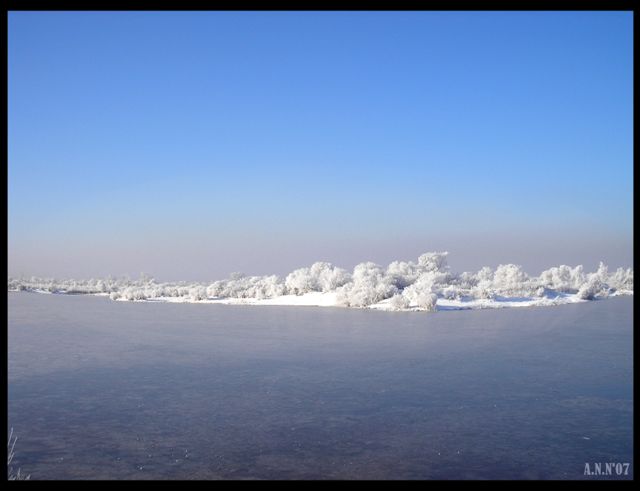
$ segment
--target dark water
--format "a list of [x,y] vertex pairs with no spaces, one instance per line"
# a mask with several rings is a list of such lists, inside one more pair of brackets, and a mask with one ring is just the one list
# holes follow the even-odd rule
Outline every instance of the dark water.
[[[125,303],[94,297],[9,293],[9,423],[19,437],[14,464],[35,479],[320,479],[549,479],[595,479],[584,475],[585,463],[632,463],[632,430],[632,297],[615,298],[585,304],[543,308],[426,313],[396,313],[324,308]],[[628,476],[599,477],[610,479],[632,478],[632,466]]]

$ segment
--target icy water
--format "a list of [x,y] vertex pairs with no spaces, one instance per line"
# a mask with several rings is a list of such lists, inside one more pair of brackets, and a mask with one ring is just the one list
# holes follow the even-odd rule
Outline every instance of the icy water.
[[[339,308],[273,307],[113,302],[101,297],[8,293],[8,421],[19,438],[14,463],[34,479],[592,479],[584,475],[585,463],[632,463],[632,433],[632,296],[574,305],[514,309],[428,313],[393,313]],[[626,476],[603,476],[608,479],[632,479],[633,467]]]

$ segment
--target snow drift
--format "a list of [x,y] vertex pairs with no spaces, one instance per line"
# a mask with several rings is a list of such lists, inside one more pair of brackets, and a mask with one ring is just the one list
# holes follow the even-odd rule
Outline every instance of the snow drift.
[[510,307],[517,306],[552,305],[593,300],[616,295],[633,294],[633,270],[620,268],[611,274],[602,262],[596,272],[585,273],[582,266],[571,267],[564,265],[548,269],[536,277],[530,276],[517,265],[511,264],[499,265],[495,270],[485,267],[476,272],[452,273],[447,263],[447,252],[430,252],[420,256],[416,262],[394,261],[385,268],[372,262],[359,263],[351,273],[326,262],[318,262],[307,268],[297,269],[284,278],[277,276],[246,276],[235,272],[229,278],[208,284],[198,283],[160,283],[144,275],[136,280],[125,278],[110,278],[85,280],[29,278],[8,278],[9,291],[29,291],[46,293],[107,295],[113,300],[230,303],[241,303],[263,305],[312,305],[369,308],[388,310],[416,310],[429,311],[453,309]]

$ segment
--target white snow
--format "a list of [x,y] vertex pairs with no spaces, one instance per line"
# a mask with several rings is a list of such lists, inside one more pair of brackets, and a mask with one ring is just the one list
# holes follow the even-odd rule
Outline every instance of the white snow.
[[139,279],[115,278],[80,280],[62,280],[38,278],[8,278],[9,291],[26,291],[49,293],[107,295],[113,300],[256,305],[317,306],[325,307],[332,306],[367,308],[379,310],[415,310],[426,311],[544,306],[581,302],[614,296],[633,294],[633,270],[620,268],[611,274],[602,262],[596,272],[586,274],[582,266],[571,267],[563,265],[546,270],[537,277],[529,276],[520,266],[512,264],[499,265],[494,271],[486,266],[477,272],[452,273],[449,269],[446,252],[434,252],[421,255],[416,262],[394,261],[386,268],[371,262],[357,264],[352,273],[325,262],[317,262],[310,267],[297,269],[283,279],[277,276],[247,276],[235,273],[228,278],[208,284],[198,283],[158,283],[152,278],[143,276]]

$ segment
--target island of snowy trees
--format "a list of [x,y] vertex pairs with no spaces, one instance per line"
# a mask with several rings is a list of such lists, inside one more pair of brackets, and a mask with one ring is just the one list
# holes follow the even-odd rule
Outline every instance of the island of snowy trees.
[[9,291],[28,291],[44,293],[106,295],[116,301],[149,301],[276,305],[338,306],[400,311],[421,311],[555,305],[593,300],[611,296],[633,294],[633,270],[620,268],[611,274],[602,262],[596,272],[586,273],[582,266],[571,267],[563,265],[545,270],[537,277],[527,275],[520,266],[512,264],[499,265],[495,270],[485,267],[476,272],[452,273],[447,263],[447,252],[430,252],[420,256],[416,262],[394,261],[385,268],[371,262],[359,263],[351,273],[326,262],[317,262],[311,266],[295,270],[284,278],[275,275],[265,276],[246,276],[235,272],[229,278],[208,284],[180,282],[176,283],[160,282],[143,275],[139,279],[111,278],[83,280],[32,278],[8,278]]

